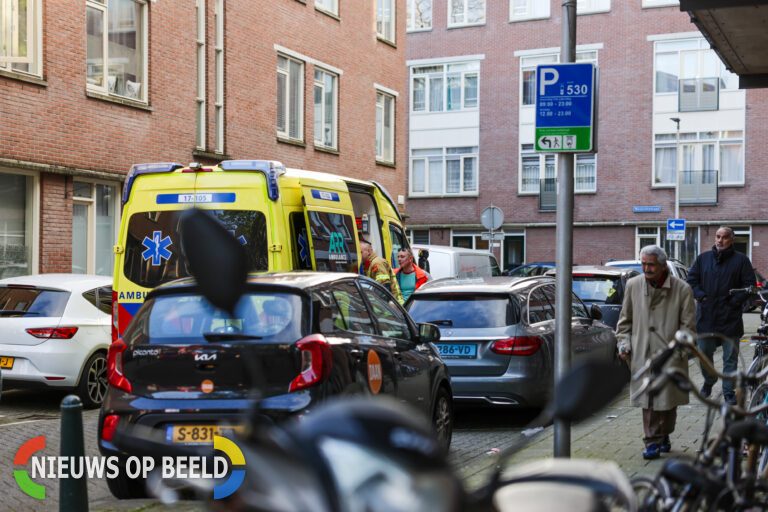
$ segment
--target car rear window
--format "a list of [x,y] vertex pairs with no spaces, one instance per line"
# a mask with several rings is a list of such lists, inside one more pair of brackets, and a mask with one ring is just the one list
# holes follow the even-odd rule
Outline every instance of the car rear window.
[[232,316],[214,307],[202,295],[192,294],[158,296],[146,302],[129,326],[124,336],[127,342],[141,344],[203,344],[211,342],[271,342],[278,341],[291,343],[308,334],[308,318],[303,312],[303,302],[301,296],[290,293],[265,292],[245,294],[239,301]]
[[62,317],[70,292],[59,290],[53,290],[28,287],[2,286],[0,290],[0,317]]
[[584,301],[597,301],[604,302],[608,304],[620,304],[619,290],[621,285],[619,277],[605,276],[586,276],[574,275],[572,283],[573,292]]
[[423,323],[434,323],[440,326],[450,326],[456,328],[481,328],[500,327],[519,323],[519,312],[515,302],[511,300],[509,296],[491,295],[446,294],[434,295],[425,294],[420,296],[414,296],[409,307],[409,313],[416,322]]
[[[123,270],[124,276],[137,285],[152,288],[169,281],[189,275],[182,253],[179,232],[179,217],[182,210],[141,212],[132,215],[128,223]],[[266,217],[262,212],[247,210],[204,210],[220,222],[245,246],[248,260],[248,270],[252,272],[268,270],[267,234]]]

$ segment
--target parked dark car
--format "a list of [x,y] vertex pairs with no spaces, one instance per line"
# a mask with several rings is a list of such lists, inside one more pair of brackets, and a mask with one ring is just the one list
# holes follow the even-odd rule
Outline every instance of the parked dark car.
[[[177,280],[152,290],[122,336],[109,350],[108,367],[110,386],[100,414],[98,442],[101,454],[127,457],[110,442],[118,425],[137,424],[161,430],[169,444],[211,443],[213,436],[242,424],[245,411],[255,411],[269,422],[300,414],[309,414],[320,401],[341,394],[388,394],[412,405],[433,419],[438,436],[447,449],[450,442],[453,422],[452,389],[447,369],[433,343],[439,338],[439,330],[433,325],[417,326],[387,290],[364,276],[342,273],[292,273],[251,276],[232,316],[207,302],[192,279]],[[111,491],[118,499],[143,495],[143,482],[129,479],[122,470],[117,478],[107,480]]]
[[[574,266],[572,272],[572,290],[588,307],[595,303],[602,311],[602,322],[615,329],[621,311],[627,280],[641,273],[631,268],[622,267],[592,266]],[[552,270],[544,274],[554,277],[556,272]]]
[[555,268],[555,262],[535,262],[533,263],[524,264],[510,270],[505,274],[509,276],[525,277],[541,275],[551,269]]
[[[553,278],[540,276],[527,278],[501,277],[464,280],[447,280],[428,282],[413,294],[406,305],[415,321],[437,324],[442,332],[437,346],[450,369],[455,403],[542,408],[552,393],[554,377],[555,285]],[[572,354],[574,364],[583,358],[594,357],[609,361],[616,360],[616,338],[612,328],[598,321],[601,312],[596,306],[592,311],[574,294],[572,298]]]

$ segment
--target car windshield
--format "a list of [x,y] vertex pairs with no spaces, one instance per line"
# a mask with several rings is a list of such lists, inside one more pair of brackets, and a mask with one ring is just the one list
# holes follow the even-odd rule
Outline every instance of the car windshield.
[[48,290],[29,287],[1,286],[0,291],[0,318],[17,316],[32,317],[62,317],[70,292],[59,290]]
[[584,301],[599,302],[604,302],[607,304],[620,304],[620,298],[618,293],[620,286],[620,277],[589,275],[574,275],[572,283],[573,292]]
[[433,323],[442,327],[467,328],[478,328],[501,327],[519,322],[519,312],[508,296],[493,295],[445,294],[433,295],[425,294],[414,296],[409,307],[409,313],[416,322],[423,323]]
[[203,344],[213,342],[246,341],[277,341],[294,342],[308,333],[308,322],[302,308],[302,299],[298,294],[279,292],[245,293],[238,303],[232,316],[213,306],[201,295],[193,294],[159,296],[147,301],[127,329],[124,337],[140,343],[159,344]]

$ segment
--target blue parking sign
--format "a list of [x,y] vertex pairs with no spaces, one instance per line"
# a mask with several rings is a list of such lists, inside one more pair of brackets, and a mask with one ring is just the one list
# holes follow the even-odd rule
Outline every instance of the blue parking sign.
[[536,74],[536,151],[573,152],[588,152],[593,150],[595,100],[595,84],[596,68],[593,63],[539,64]]

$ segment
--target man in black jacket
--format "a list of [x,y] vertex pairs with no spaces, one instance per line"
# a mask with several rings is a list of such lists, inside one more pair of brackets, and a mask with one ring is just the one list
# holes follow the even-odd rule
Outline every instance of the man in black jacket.
[[[698,346],[711,361],[716,348],[722,341],[706,334],[718,333],[731,339],[734,343],[722,342],[723,354],[723,371],[727,373],[737,370],[739,347],[739,340],[744,333],[742,314],[742,305],[747,298],[746,294],[729,295],[729,289],[742,288],[756,285],[754,270],[747,256],[735,251],[733,247],[734,233],[730,227],[721,227],[717,230],[715,244],[712,249],[698,256],[688,275],[687,281],[693,289],[694,296],[697,301],[696,328],[699,335]],[[717,378],[702,368],[705,381],[700,392],[708,397]],[[725,400],[732,404],[736,401],[733,382],[723,381],[722,386]]]

